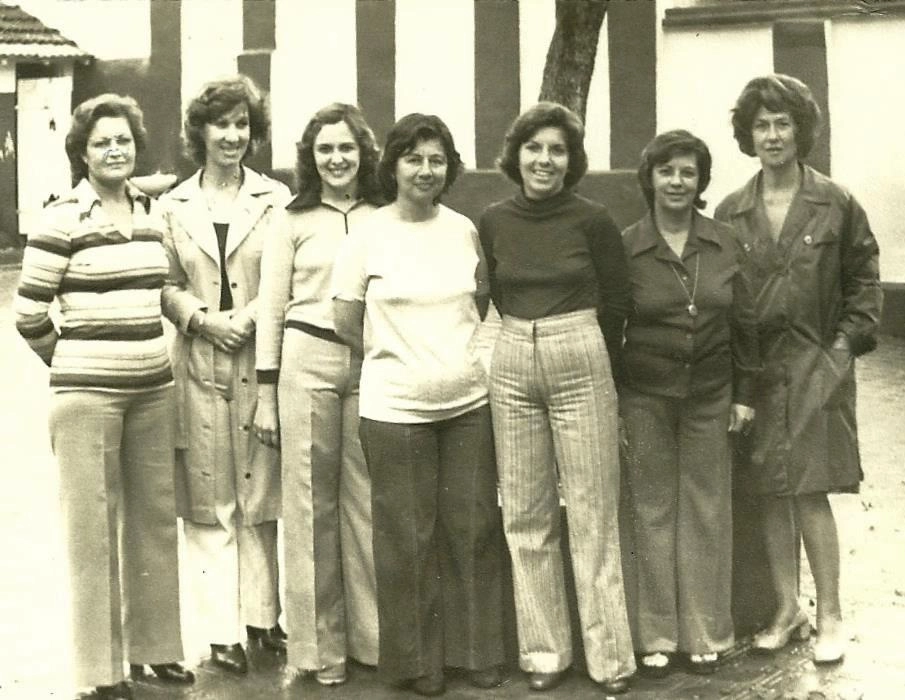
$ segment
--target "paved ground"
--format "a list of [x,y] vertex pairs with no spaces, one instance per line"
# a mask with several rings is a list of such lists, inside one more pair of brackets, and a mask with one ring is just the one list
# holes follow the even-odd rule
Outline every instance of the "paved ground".
[[[771,658],[750,656],[742,643],[717,674],[706,679],[678,672],[666,681],[639,681],[625,698],[739,699],[892,699],[905,697],[905,651],[901,636],[905,626],[905,355],[905,341],[886,336],[878,351],[859,362],[859,414],[866,481],[860,495],[836,497],[834,503],[841,530],[843,565],[843,594],[852,640],[844,665],[820,671],[809,660],[809,644],[798,644]],[[0,473],[0,527],[7,553],[0,577],[0,698],[71,698],[74,692],[69,683],[70,671],[66,578],[57,502],[57,479],[47,440],[46,370],[28,351],[12,329],[9,302],[18,272],[0,269],[0,365],[4,370],[3,404],[0,408],[0,443],[9,446]],[[371,669],[353,666],[348,685],[325,690],[310,679],[292,678],[274,657],[258,653],[252,655],[253,672],[240,682],[223,676],[203,664],[204,640],[184,605],[187,656],[197,666],[198,682],[190,691],[179,692],[144,681],[135,684],[136,697],[142,700],[170,698],[236,700],[256,698],[380,700],[405,696],[380,684]],[[450,680],[446,697],[503,700],[529,696],[522,674],[510,668],[510,681],[495,691],[478,691],[456,676]],[[558,689],[545,695],[552,699],[603,697],[591,682],[576,672]],[[813,611],[813,591],[809,576],[803,576],[802,604]]]

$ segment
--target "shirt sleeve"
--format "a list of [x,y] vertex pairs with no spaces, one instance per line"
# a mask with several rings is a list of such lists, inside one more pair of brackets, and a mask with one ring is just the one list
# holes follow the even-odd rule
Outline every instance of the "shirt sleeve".
[[286,308],[290,300],[295,252],[295,242],[292,237],[288,213],[282,209],[273,211],[270,229],[265,239],[262,252],[260,281],[257,300],[256,345],[256,372],[258,384],[274,384],[278,381],[281,362],[281,352]]
[[733,361],[733,401],[738,404],[753,406],[756,377],[761,369],[761,364],[756,306],[756,299],[752,284],[746,272],[746,268],[741,245],[732,237],[738,248],[737,253],[740,266],[733,279],[733,298],[730,316],[730,344]]
[[368,234],[368,227],[362,227],[348,234],[339,249],[333,267],[331,279],[331,298],[346,301],[355,301],[364,302],[368,279],[366,268]]
[[599,294],[598,309],[598,319],[607,347],[614,380],[618,385],[624,376],[622,347],[625,321],[630,307],[631,291],[628,268],[623,245],[618,227],[608,213],[603,211],[592,218],[588,224],[587,236],[591,255],[597,278]]
[[876,347],[882,300],[882,292],[879,280],[879,248],[864,210],[854,198],[849,196],[841,237],[841,264],[842,310],[837,330],[848,337],[852,352],[856,356],[869,352]]
[[20,280],[13,306],[17,331],[46,365],[50,366],[59,333],[50,315],[50,308],[59,291],[61,283],[69,264],[71,253],[71,239],[67,230],[54,221],[54,216],[46,212],[42,231],[29,237],[23,256]]
[[501,295],[496,275],[496,260],[494,256],[493,237],[487,212],[485,211],[480,218],[478,226],[478,231],[481,248],[486,267],[488,286],[488,290],[492,301],[498,313],[502,313],[501,308]]

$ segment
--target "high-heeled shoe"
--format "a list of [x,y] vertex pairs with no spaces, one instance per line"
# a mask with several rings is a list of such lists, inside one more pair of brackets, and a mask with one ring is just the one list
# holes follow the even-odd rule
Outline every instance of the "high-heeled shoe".
[[846,643],[844,635],[839,633],[832,635],[818,633],[813,650],[813,662],[818,665],[827,665],[840,663],[844,659]]
[[[193,685],[195,678],[192,671],[185,669],[181,664],[174,662],[162,664],[150,664],[150,668],[159,681],[176,685]],[[134,679],[139,679],[145,676],[145,669],[143,664],[130,664],[130,676]]]
[[554,688],[562,682],[565,674],[565,670],[560,671],[548,672],[533,672],[529,674],[528,684],[531,691],[546,691]]
[[752,651],[759,653],[770,653],[780,650],[788,644],[794,635],[795,639],[799,641],[807,641],[810,635],[810,622],[805,612],[799,610],[789,626],[781,630],[777,631],[768,628],[754,635],[752,643]]
[[213,665],[232,673],[242,675],[248,673],[248,666],[246,654],[241,644],[236,643],[231,645],[211,644],[211,655],[210,660]]
[[287,635],[278,623],[271,628],[262,628],[249,625],[246,627],[248,639],[257,643],[262,647],[276,653],[285,653],[287,648]]

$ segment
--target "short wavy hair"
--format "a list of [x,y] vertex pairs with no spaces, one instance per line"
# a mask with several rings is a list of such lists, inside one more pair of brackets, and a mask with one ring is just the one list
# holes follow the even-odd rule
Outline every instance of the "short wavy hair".
[[186,154],[198,165],[202,165],[206,158],[206,149],[204,141],[204,127],[243,103],[248,107],[250,133],[250,142],[243,160],[253,154],[256,148],[268,140],[270,125],[270,115],[266,97],[251,79],[243,75],[236,75],[208,82],[190,102],[186,110],[184,125]]
[[705,208],[706,202],[700,197],[711,181],[712,159],[710,151],[705,142],[683,128],[662,133],[654,137],[643,149],[637,174],[640,186],[649,210],[654,211],[654,190],[652,180],[652,174],[655,167],[669,162],[673,157],[681,155],[691,155],[695,156],[698,173],[698,186],[693,205],[699,209]]
[[564,178],[564,188],[569,189],[578,183],[588,170],[588,160],[584,145],[585,130],[582,120],[575,112],[560,104],[552,102],[539,102],[519,115],[510,126],[504,138],[501,154],[497,162],[498,167],[510,179],[521,187],[523,183],[519,165],[519,152],[523,144],[531,138],[541,129],[547,127],[559,127],[565,136],[569,159],[567,172]]
[[772,74],[755,78],[749,81],[740,94],[732,111],[732,123],[734,136],[742,153],[751,156],[755,155],[752,132],[754,118],[759,109],[763,107],[772,112],[785,112],[789,113],[796,127],[795,134],[798,157],[805,158],[810,152],[820,128],[821,118],[821,111],[809,87],[797,78],[783,74]]
[[313,149],[315,140],[323,126],[343,122],[347,125],[355,140],[360,152],[360,160],[358,174],[358,196],[368,201],[375,202],[381,199],[381,189],[377,177],[377,170],[380,154],[374,134],[359,107],[349,104],[336,102],[325,106],[317,111],[308,122],[297,145],[297,155],[296,174],[299,192],[303,194],[320,197],[322,185],[315,161]]
[[65,148],[69,161],[73,186],[88,175],[88,168],[84,159],[90,134],[98,120],[104,117],[123,117],[128,121],[135,145],[136,159],[147,147],[147,132],[144,125],[143,113],[135,99],[130,96],[109,93],[105,93],[84,101],[75,108],[72,115],[71,125],[65,139]]
[[384,195],[387,201],[394,202],[398,194],[398,187],[395,175],[396,167],[399,159],[423,141],[435,139],[441,141],[447,160],[447,171],[444,186],[435,203],[448,191],[464,167],[459,153],[456,149],[452,135],[446,124],[436,115],[417,113],[411,113],[398,120],[389,131],[383,153],[378,166],[378,178]]

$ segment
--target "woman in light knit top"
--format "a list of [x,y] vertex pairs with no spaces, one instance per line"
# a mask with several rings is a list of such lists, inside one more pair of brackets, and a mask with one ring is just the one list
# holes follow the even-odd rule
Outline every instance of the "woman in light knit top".
[[[76,188],[46,208],[41,229],[28,239],[15,306],[17,330],[50,369],[51,401],[50,430],[52,447],[59,464],[61,502],[70,563],[74,670],[78,686],[95,686],[95,698],[132,698],[131,689],[123,679],[124,656],[138,675],[146,662],[163,682],[191,683],[194,677],[174,660],[182,658],[178,589],[177,538],[173,477],[172,376],[161,322],[160,293],[168,267],[162,241],[163,222],[153,202],[127,182],[147,141],[141,112],[133,98],[104,94],[77,106],[65,144]],[[57,329],[48,311],[54,299],[59,301],[62,321]]]
[[360,398],[361,436],[371,478],[380,637],[379,671],[385,678],[423,696],[438,695],[444,691],[444,665],[467,669],[471,684],[491,688],[502,681],[498,666],[503,660],[502,631],[501,528],[496,500],[496,476],[485,374],[475,347],[475,334],[488,302],[485,270],[475,229],[468,219],[438,203],[462,165],[447,126],[435,115],[411,114],[399,120],[390,131],[379,171],[383,192],[393,202],[374,213],[346,239],[334,266],[335,321],[337,334],[364,352]]
[[202,168],[164,197],[167,225],[165,241],[170,261],[170,276],[163,292],[163,311],[178,329],[172,351],[177,387],[177,482],[180,513],[183,517],[195,614],[211,645],[211,664],[232,673],[247,673],[247,660],[241,637],[276,652],[285,648],[284,636],[278,624],[277,519],[280,510],[278,451],[255,440],[250,431],[256,396],[254,342],[261,249],[273,231],[273,213],[290,199],[287,187],[242,165],[253,146],[266,140],[269,124],[264,98],[249,79],[239,76],[208,83],[188,106],[184,123],[188,152]]
[[289,633],[288,663],[291,668],[314,671],[318,681],[328,686],[345,682],[347,654],[370,666],[377,663],[377,615],[371,529],[370,485],[358,435],[358,387],[362,359],[335,335],[329,286],[335,254],[349,232],[357,229],[379,201],[376,167],[379,155],[374,136],[357,106],[335,103],[320,109],[309,122],[298,145],[298,196],[287,206],[263,252],[257,338],[258,402],[254,429],[266,444],[281,445],[283,478],[283,522],[286,559],[286,604]]
[[560,540],[560,488],[566,504],[570,546],[588,673],[607,693],[624,693],[635,667],[624,596],[617,515],[620,484],[616,393],[611,372],[618,373],[623,324],[629,301],[628,277],[619,231],[604,207],[571,191],[588,169],[580,118],[561,105],[542,102],[516,118],[505,138],[499,167],[522,189],[516,196],[487,208],[478,225],[489,269],[493,301],[502,316],[502,329],[492,356],[490,388],[505,533],[512,558],[521,668],[530,673],[529,686],[536,691],[556,686],[572,660],[571,635]]

